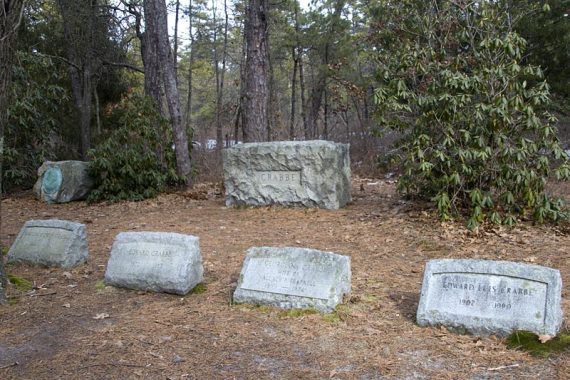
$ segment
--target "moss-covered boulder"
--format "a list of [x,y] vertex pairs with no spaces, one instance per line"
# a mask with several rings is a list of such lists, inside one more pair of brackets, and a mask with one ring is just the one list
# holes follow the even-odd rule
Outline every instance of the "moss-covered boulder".
[[89,193],[93,189],[94,183],[88,172],[89,163],[82,161],[61,161],[55,162],[47,161],[42,164],[38,170],[38,179],[34,187],[34,193],[37,198],[49,203],[65,203],[86,198]]

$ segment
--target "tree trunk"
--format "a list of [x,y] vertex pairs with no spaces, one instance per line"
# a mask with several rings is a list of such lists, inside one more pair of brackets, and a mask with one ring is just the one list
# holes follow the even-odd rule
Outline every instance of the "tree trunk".
[[[164,114],[162,104],[162,91],[161,93],[162,84],[157,52],[157,37],[156,24],[152,18],[145,17],[145,31],[141,32],[142,22],[141,12],[137,10],[134,5],[129,5],[130,11],[135,17],[135,27],[137,36],[140,41],[140,49],[144,70],[144,94],[152,100],[157,113]],[[167,165],[164,155],[164,149],[163,144],[166,139],[161,125],[158,121],[153,127],[156,129],[158,136],[161,136],[161,143],[157,144],[155,152],[158,158],[161,167],[165,169]],[[143,11],[146,15],[148,4],[143,4]]]
[[304,72],[303,67],[303,50],[300,41],[300,27],[298,19],[299,6],[299,2],[300,1],[296,0],[294,10],[295,27],[296,39],[296,47],[295,47],[298,64],[299,74],[299,80],[301,100],[301,114],[303,125],[304,139],[307,140],[310,138],[309,134],[309,130],[307,122],[306,106],[305,91]]
[[100,102],[96,86],[94,86],[93,91],[93,95],[95,102],[95,107],[96,127],[96,132],[99,137],[102,133],[102,129],[100,115]]
[[76,68],[77,67],[70,66],[70,72],[72,95],[76,109],[79,113],[80,135],[80,152],[83,160],[88,160],[88,150],[90,149],[91,133],[92,99],[92,87],[91,72],[89,64],[85,64],[82,71]]
[[194,61],[194,37],[192,29],[193,23],[193,17],[192,0],[190,0],[188,8],[189,20],[189,26],[188,28],[190,40],[190,48],[189,65],[187,77],[188,85],[187,103],[186,112],[186,128],[187,132],[191,137],[191,125],[192,103],[192,89],[193,81],[192,72]]
[[245,141],[263,141],[268,123],[268,117],[267,113],[268,105],[268,71],[269,67],[268,60],[268,30],[269,4],[268,0],[248,0],[246,12],[247,25],[246,30],[247,49],[246,62],[246,74],[245,99],[243,112],[245,121],[243,126],[244,138]]
[[246,122],[244,110],[246,99],[246,66],[247,44],[247,37],[249,24],[246,18],[244,18],[243,25],[243,35],[241,56],[240,63],[240,93],[237,117],[239,117],[239,123],[236,120],[235,129],[235,138],[236,144],[239,139],[238,134],[239,125],[241,123],[242,133],[242,141],[247,142],[246,136],[246,132],[244,126]]
[[289,140],[295,140],[295,122],[296,100],[296,82],[298,62],[298,58],[296,54],[296,49],[294,46],[292,49],[293,66],[293,70],[291,82],[291,106],[290,117],[289,136]]
[[345,123],[346,141],[346,143],[350,143],[350,130],[349,117],[348,110],[350,109],[349,107],[348,100],[345,107],[345,110],[341,113],[341,117],[344,123]]
[[[25,0],[4,0],[3,4],[0,2],[0,226],[2,221],[1,215],[1,205],[3,178],[2,166],[3,162],[4,133],[8,122],[8,116],[7,111],[10,101],[9,96],[12,77],[12,67],[14,60],[14,48],[16,44],[16,34],[22,18]],[[2,250],[2,244],[0,240],[0,304],[5,304],[7,300],[5,290],[7,283],[7,278],[4,269]]]
[[328,63],[329,65],[331,54],[334,60],[334,52],[335,48],[332,42],[338,33],[337,29],[340,24],[341,15],[345,4],[345,0],[338,0],[334,6],[334,12],[331,16],[330,26],[325,36],[325,42],[321,53],[321,66],[318,71],[316,84],[311,93],[311,107],[309,111],[308,124],[308,128],[315,138],[318,136],[318,119],[323,97],[325,93],[329,75],[329,72]]
[[370,117],[369,104],[368,99],[373,99],[374,93],[374,88],[370,85],[368,88],[367,86],[367,90],[366,94],[363,99],[363,103],[364,111],[363,110],[364,116],[364,118],[367,128],[370,124]]
[[324,97],[323,118],[323,139],[328,140],[329,131],[328,120],[328,112],[329,114],[328,107],[328,91],[325,84],[323,99]]
[[220,78],[220,85],[218,97],[217,102],[218,106],[217,119],[217,139],[222,139],[223,129],[221,121],[221,116],[223,105],[223,98],[225,81],[226,61],[227,57],[228,27],[228,23],[229,19],[227,7],[227,0],[224,0],[224,14],[225,18],[224,25],[224,41],[222,53],[222,66]]
[[91,129],[93,82],[93,76],[97,71],[96,67],[97,63],[94,53],[95,18],[97,17],[95,10],[97,6],[97,0],[89,0],[80,2],[57,0],[63,20],[64,34],[67,41],[67,53],[70,64],[69,68],[73,101],[79,116],[80,142],[80,152],[83,160],[88,160],[88,153],[91,143]]
[[301,100],[301,113],[303,124],[304,138],[306,140],[310,139],[310,132],[307,120],[307,110],[305,92],[304,69],[302,54],[301,52],[298,53],[299,59],[299,80]]
[[174,74],[177,80],[178,80],[177,72],[178,64],[177,60],[178,58],[178,30],[179,18],[180,0],[176,0],[175,7],[175,22],[174,29],[173,50],[173,58],[174,70]]
[[213,64],[215,77],[216,93],[216,111],[215,115],[216,131],[216,146],[215,148],[217,152],[221,151],[223,142],[223,136],[221,123],[220,116],[221,111],[220,109],[221,105],[220,94],[220,74],[218,53],[217,38],[218,27],[217,22],[217,5],[216,0],[212,0],[212,13],[213,35],[212,39],[213,45]]
[[275,80],[273,66],[271,58],[269,48],[268,50],[268,56],[267,60],[268,64],[268,71],[269,75],[268,84],[268,99],[267,114],[266,137],[266,141],[273,141],[272,131],[277,130],[276,116],[275,93]]
[[238,106],[234,123],[234,144],[237,144],[239,140],[239,135],[238,137],[239,129],[239,125],[241,118],[241,106],[239,103]]
[[318,132],[318,120],[319,112],[321,107],[324,90],[326,83],[326,76],[323,72],[319,72],[317,80],[315,86],[311,92],[311,106],[309,110],[308,118],[307,122],[308,128],[311,138],[317,138],[319,133]]
[[352,96],[351,98],[359,124],[360,129],[363,134],[365,130],[366,130],[361,113],[360,107],[359,105],[359,101],[357,97]]
[[[134,12],[136,19],[136,32],[141,44],[140,50],[145,73],[144,74],[144,89],[145,95],[149,97],[153,100],[158,111],[161,112],[161,88],[162,84],[161,82],[157,51],[156,26],[154,20],[149,17],[145,17],[145,31],[141,32],[141,27],[142,21],[140,13]],[[145,7],[149,5],[146,2]],[[146,7],[144,10],[146,15]]]
[[187,134],[185,129],[182,124],[182,120],[179,101],[179,96],[174,68],[174,62],[170,47],[168,36],[167,15],[167,10],[165,0],[145,0],[145,20],[148,18],[153,20],[156,24],[158,60],[165,90],[165,96],[169,111],[174,140],[177,170],[177,174],[185,179],[187,186],[191,186],[192,182],[191,173],[191,163],[190,159]]

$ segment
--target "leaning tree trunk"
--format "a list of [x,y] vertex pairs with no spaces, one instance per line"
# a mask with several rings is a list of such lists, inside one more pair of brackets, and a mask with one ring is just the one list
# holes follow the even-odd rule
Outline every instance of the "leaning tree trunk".
[[[182,122],[182,118],[180,108],[179,96],[174,66],[174,62],[169,43],[167,21],[167,10],[165,0],[145,0],[145,18],[149,17],[153,19],[156,24],[158,61],[159,61],[165,91],[165,95],[169,111],[174,140],[177,169],[177,174],[184,178],[188,187],[192,185],[191,170],[191,163],[190,159],[187,134]],[[147,5],[149,11],[147,15]]]
[[[16,36],[23,12],[25,0],[4,0],[0,5],[0,226],[2,221],[1,215],[2,181],[3,175],[2,171],[3,157],[4,134],[8,121],[8,116],[7,111],[9,103],[10,88],[12,76],[12,67],[14,60],[14,49],[16,42]],[[6,304],[6,298],[5,289],[7,282],[7,278],[4,269],[2,250],[2,244],[0,240],[0,304]]]
[[296,79],[297,75],[298,59],[296,53],[296,49],[294,46],[292,49],[293,66],[293,70],[291,82],[291,110],[290,115],[289,136],[289,140],[295,140],[295,122],[296,100]]
[[269,92],[268,85],[268,71],[269,67],[268,58],[268,34],[269,0],[249,0],[246,12],[247,25],[246,32],[246,44],[247,44],[245,101],[243,112],[245,124],[243,125],[244,137],[246,141],[263,141],[268,125],[268,115],[267,115]]

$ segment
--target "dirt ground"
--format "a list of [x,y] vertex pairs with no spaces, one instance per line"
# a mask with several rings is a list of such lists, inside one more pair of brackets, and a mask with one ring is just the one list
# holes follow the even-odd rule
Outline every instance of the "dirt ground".
[[[54,218],[72,220],[87,224],[90,256],[88,263],[71,270],[39,268],[23,265],[7,265],[7,272],[33,281],[35,289],[22,292],[11,285],[8,290],[15,303],[0,308],[0,379],[424,379],[570,379],[570,352],[546,359],[507,348],[503,339],[452,334],[441,328],[421,328],[414,323],[425,261],[436,258],[469,258],[503,260],[538,264],[560,269],[563,279],[563,313],[570,316],[570,228],[521,225],[511,230],[497,228],[472,235],[460,222],[441,224],[431,211],[401,199],[395,192],[395,185],[388,180],[358,179],[354,181],[353,202],[342,210],[292,209],[277,207],[226,209],[220,190],[212,185],[201,185],[191,192],[168,194],[142,202],[89,205],[83,202],[61,205],[46,205],[23,193],[2,201],[2,244],[10,245],[26,220]],[[293,314],[272,308],[232,304],[231,297],[247,249],[252,246],[294,246],[315,248],[351,256],[352,264],[352,295],[335,315]],[[205,292],[180,296],[105,287],[102,281],[114,236],[121,231],[169,231],[199,236],[205,271]]]

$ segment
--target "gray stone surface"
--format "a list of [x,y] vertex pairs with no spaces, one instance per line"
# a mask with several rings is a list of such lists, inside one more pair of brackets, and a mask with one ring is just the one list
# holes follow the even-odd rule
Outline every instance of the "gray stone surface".
[[291,206],[318,207],[329,209],[337,209],[345,206],[351,199],[351,191],[349,145],[316,140],[314,141],[293,141],[239,144],[224,150],[223,156],[224,166],[224,182],[226,190],[226,206],[249,205],[256,206],[276,204]]
[[525,330],[540,334],[557,335],[562,322],[561,299],[562,282],[559,271],[551,268],[503,261],[441,259],[429,261],[426,265],[417,317],[418,324],[422,326],[431,325],[442,325],[459,332],[467,332],[477,335],[506,335],[516,330]]
[[203,269],[198,237],[174,233],[158,232],[123,232],[116,236],[108,263],[105,275],[105,282],[110,285],[127,288],[172,293],[183,295],[187,293],[203,280]]
[[273,247],[253,247],[248,250],[233,299],[237,303],[266,304],[286,309],[297,308],[315,308],[323,312],[331,312],[342,300],[344,295],[350,293],[351,283],[350,257],[311,249],[290,247],[279,248]]
[[94,183],[88,172],[89,163],[81,161],[63,161],[55,162],[47,161],[42,164],[38,170],[38,179],[34,186],[34,193],[37,198],[49,203],[63,203],[86,198],[93,187]]
[[61,267],[68,268],[73,267],[85,262],[88,257],[88,248],[86,228],[84,224],[68,221],[52,219],[50,220],[31,220],[26,222],[20,231],[14,242],[10,248],[8,255],[8,262],[12,263],[19,262],[25,262],[30,264],[54,267]]

